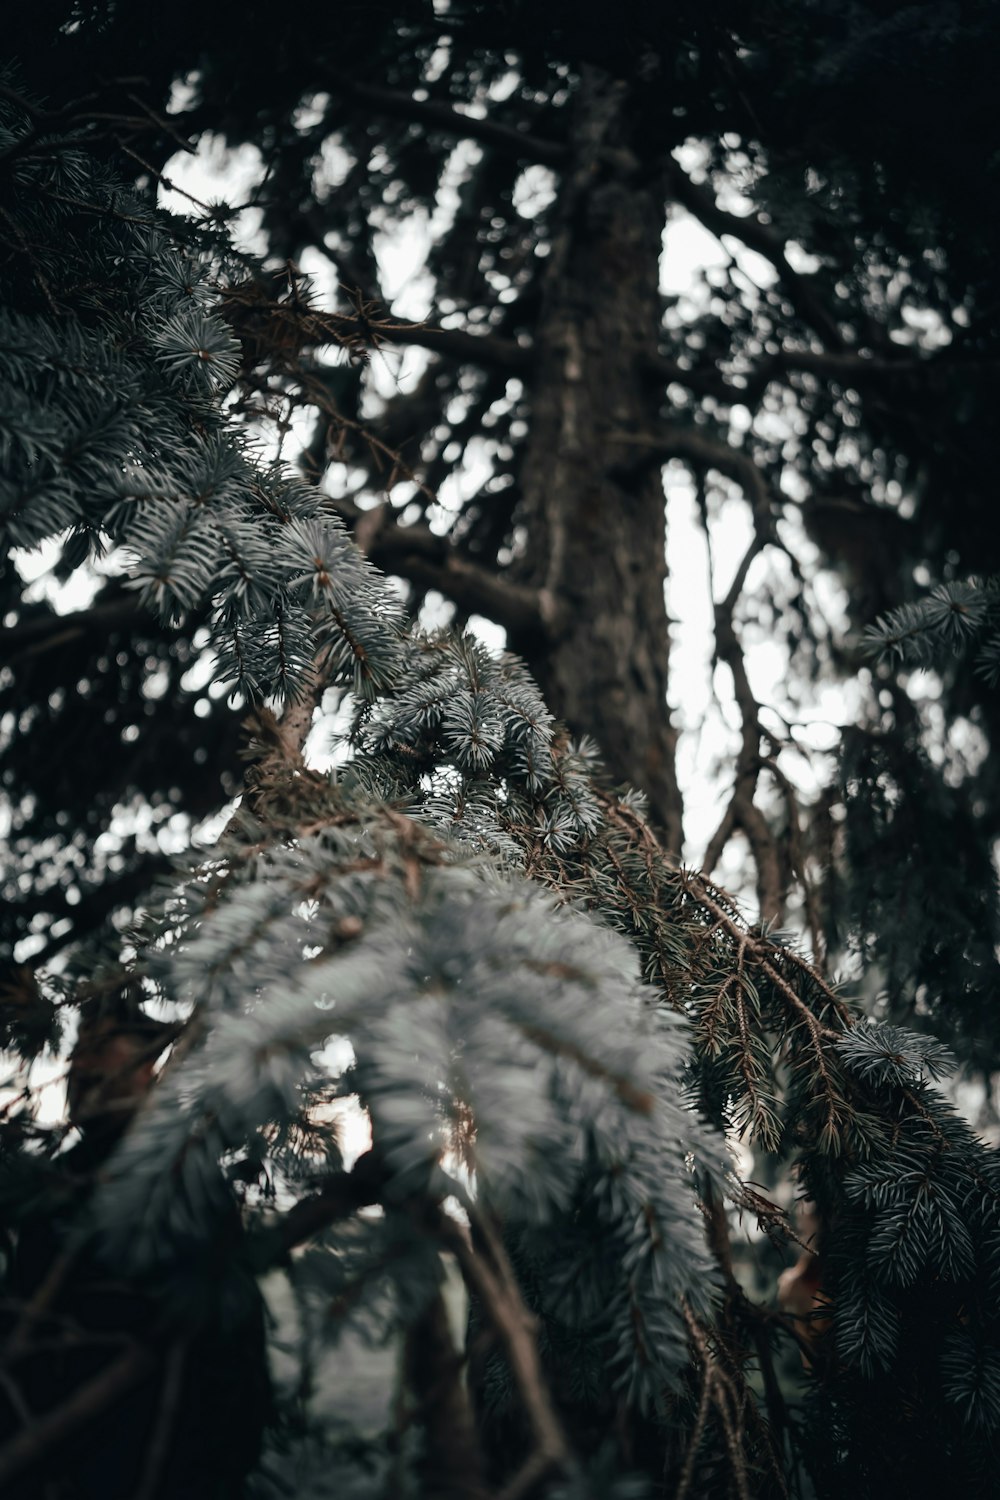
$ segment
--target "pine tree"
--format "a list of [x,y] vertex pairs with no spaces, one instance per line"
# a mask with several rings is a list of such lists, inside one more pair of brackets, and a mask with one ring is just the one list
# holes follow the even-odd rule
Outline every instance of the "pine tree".
[[[509,57],[487,12],[459,12],[443,58],[440,18],[392,13],[413,43],[385,67],[367,15],[348,13],[331,63],[290,31],[266,81],[252,25],[234,51],[187,52],[199,32],[181,7],[163,26],[149,103],[40,101],[12,74],[4,88],[3,516],[11,546],[59,545],[63,572],[106,552],[118,569],[91,607],[70,618],[21,604],[18,571],[5,575],[13,622],[5,773],[23,874],[21,911],[45,913],[43,961],[71,941],[66,977],[104,961],[113,988],[123,940],[97,925],[156,873],[136,837],[107,856],[109,815],[124,802],[208,810],[239,739],[233,711],[182,681],[194,661],[254,712],[242,800],[217,841],[172,869],[127,940],[141,993],[183,1029],[161,1080],[104,1171],[79,1232],[108,1270],[197,1318],[207,1295],[224,1303],[247,1273],[282,1266],[296,1298],[295,1378],[257,1488],[264,1493],[581,1493],[912,1494],[929,1485],[989,1494],[998,1420],[995,1159],[932,1086],[950,1066],[941,1042],[895,1024],[918,1010],[982,1069],[994,1066],[992,786],[933,762],[924,712],[886,664],[841,756],[841,784],[804,815],[746,676],[736,612],[752,566],[777,533],[785,466],[806,476],[802,522],[850,578],[858,621],[904,609],[869,635],[873,653],[981,624],[990,650],[991,595],[968,583],[906,610],[914,559],[953,572],[994,566],[975,532],[989,445],[968,444],[962,514],[943,525],[946,460],[920,423],[964,363],[991,378],[981,308],[986,269],[941,233],[954,188],[945,173],[915,179],[893,129],[879,137],[883,172],[927,213],[917,227],[876,217],[842,92],[898,34],[862,15],[836,51],[837,12],[782,28],[776,15],[681,17],[668,36],[627,10],[618,46],[555,14],[553,40]],[[755,515],[747,556],[716,612],[716,654],[731,671],[743,732],[730,803],[712,851],[742,830],[754,855],[762,922],[749,925],[729,895],[678,864],[680,807],[666,699],[662,463],[678,457],[701,477],[705,515],[732,479]],[[148,197],[178,131],[162,114],[170,82],[197,62],[203,69],[191,123],[269,142],[273,190],[264,213],[270,265],[232,251],[218,210],[199,223],[166,219]],[[790,1243],[786,1211],[726,1168],[726,1130],[819,1204],[831,1329],[820,1341],[743,1290],[728,1239],[733,1206]],[[441,327],[394,318],[380,296],[370,234],[403,201],[432,203],[447,145],[469,136],[482,148],[432,260]],[[698,326],[661,316],[655,273],[665,181],[675,201],[770,260],[778,279],[751,295],[737,256]],[[359,1334],[406,1345],[400,1400],[385,1432],[317,1423],[310,1389],[340,1341]],[[31,1080],[5,1115],[4,1209],[15,1227],[57,1194],[60,1132],[42,1124]],[[815,937],[857,944],[891,1001],[872,1024],[774,927],[794,877]],[[72,1005],[43,968],[11,972],[3,1038],[25,1065],[51,1043]],[[486,428],[494,473],[442,537],[433,505],[457,444]],[[263,462],[241,418],[304,407],[319,424],[299,473]],[[128,17],[80,17],[55,50],[51,79],[92,47],[105,80],[134,41]],[[437,351],[413,395],[371,412],[369,365],[407,341]],[[989,732],[993,700],[967,660],[938,657],[946,715]],[[341,770],[321,775],[303,753],[316,705],[326,691],[351,705]],[[330,136],[357,161],[372,115],[381,120],[385,170],[366,161],[327,198],[311,184],[315,151]],[[346,300],[325,308],[296,268],[320,205]],[[65,1406],[24,1425],[0,1455],[0,1475],[43,1470]],[[899,349],[913,305],[974,334],[954,355]],[[355,1094],[372,1117],[373,1150],[349,1172],[339,1160],[335,1101]],[[526,159],[551,165],[558,188],[528,230],[514,198]],[[53,727],[84,722],[101,748],[50,774]],[[822,664],[823,643],[801,633],[807,594],[773,590],[772,610]],[[493,655],[461,628],[472,611],[504,624],[518,657]],[[220,1162],[243,1187],[244,1235],[228,1254]],[[808,1400],[791,1404],[781,1358],[801,1342],[812,1362]],[[692,183],[668,152],[692,134],[707,138],[706,183]],[[743,170],[760,209],[739,218],[709,189]],[[473,1307],[468,1331],[448,1323],[445,1265],[456,1264]],[[433,587],[456,605],[452,629],[428,634],[413,619]],[[353,495],[318,484],[331,441],[362,479]],[[974,432],[983,395],[966,391],[947,416],[953,445]],[[805,435],[787,460],[766,418],[794,405]],[[76,675],[106,705],[106,730],[59,694]],[[28,1307],[9,1336],[7,1378],[41,1332]],[[801,844],[815,855],[839,805],[844,829],[818,883]],[[832,170],[807,199],[793,189],[819,143]],[[879,561],[908,523],[900,496],[918,507],[896,578]],[[359,506],[379,469],[395,483],[378,511]],[[163,714],[136,715],[156,661]],[[141,1374],[158,1379],[170,1349],[152,1339]],[[952,856],[913,864],[913,841],[926,836]],[[858,656],[835,639],[825,662],[858,673]],[[961,30],[949,58],[962,58],[989,18]],[[796,271],[785,234],[821,265]],[[405,604],[373,563],[410,580]],[[786,796],[784,833],[761,776]],[[732,411],[760,405],[742,443]],[[335,1038],[350,1042],[350,1067],[329,1064]],[[787,129],[810,98],[812,132]]]
[[[73,100],[87,78],[105,152],[116,149],[151,188],[179,147],[206,130],[266,159],[266,179],[254,193],[269,273],[229,296],[227,318],[240,331],[246,406],[316,423],[302,469],[327,483],[349,528],[378,499],[362,528],[368,556],[407,583],[414,614],[429,590],[447,599],[458,627],[472,613],[499,623],[571,733],[594,737],[615,780],[641,788],[670,849],[709,868],[747,849],[761,912],[809,928],[812,948],[865,973],[883,1011],[908,1025],[930,1024],[987,1074],[1000,1047],[992,1017],[997,931],[988,853],[999,828],[991,757],[997,701],[967,661],[945,661],[940,688],[875,665],[857,646],[875,619],[932,589],[1000,571],[993,509],[994,269],[976,206],[994,179],[988,63],[995,41],[993,8],[967,3],[933,21],[913,7],[772,6],[619,7],[613,27],[551,4],[540,12],[472,6],[341,7],[330,33],[275,25],[267,7],[175,4],[156,17],[54,3],[15,17],[7,41],[59,98]],[[101,930],[109,913],[134,901],[165,864],[156,836],[171,820],[202,819],[240,784],[238,717],[197,683],[201,620],[167,636],[114,575],[67,621],[40,598],[23,605],[17,572],[6,575],[5,608],[18,614],[2,711],[44,704],[37,728],[2,750],[19,868],[35,870],[24,890],[8,888],[4,940],[13,944],[31,921],[50,957]],[[695,729],[670,672],[663,552],[663,468],[675,511],[688,479],[715,547],[739,524],[749,541],[738,589],[716,577],[714,663],[730,718],[729,794],[715,836],[682,840],[676,735]],[[377,242],[433,214],[426,319],[397,317],[384,300]],[[664,224],[701,224],[724,248],[695,293],[660,304],[656,266]],[[928,857],[880,895],[863,878],[874,864],[891,871],[914,837],[906,816],[868,816],[879,777],[906,788]],[[823,685],[848,679],[852,698],[833,761],[818,760],[806,728]],[[789,663],[783,698],[756,695],[743,648],[764,636]],[[284,262],[309,264],[322,288],[310,306],[302,276],[272,278]],[[86,747],[70,775],[48,748],[64,734]],[[387,378],[403,349],[423,351],[395,392]],[[802,754],[814,758],[809,792],[800,792]],[[986,851],[967,871],[956,849]],[[75,712],[80,680],[95,711]],[[329,354],[355,339],[353,363]]]

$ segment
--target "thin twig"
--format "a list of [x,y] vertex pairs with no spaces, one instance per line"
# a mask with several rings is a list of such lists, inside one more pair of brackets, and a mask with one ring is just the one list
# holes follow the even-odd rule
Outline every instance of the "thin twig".
[[178,1407],[182,1392],[182,1383],[188,1346],[186,1340],[178,1339],[171,1346],[166,1356],[159,1406],[155,1426],[151,1437],[141,1480],[133,1500],[153,1500],[164,1476],[164,1469],[172,1437]]

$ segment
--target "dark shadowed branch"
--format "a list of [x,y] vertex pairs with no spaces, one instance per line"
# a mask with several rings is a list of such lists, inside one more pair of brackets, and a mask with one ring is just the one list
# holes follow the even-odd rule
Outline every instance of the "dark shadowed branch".
[[812,278],[794,270],[787,259],[785,237],[772,225],[763,221],[755,211],[745,216],[734,214],[720,207],[711,186],[695,184],[680,167],[674,164],[669,173],[670,188],[676,200],[713,234],[732,236],[765,257],[778,273],[784,291],[800,316],[824,338],[838,349],[846,345],[843,331]]
[[486,144],[515,155],[518,159],[553,165],[563,164],[568,158],[568,149],[563,143],[539,137],[488,118],[468,114],[443,101],[428,99],[424,100],[381,86],[360,82],[345,74],[338,72],[331,77],[340,95],[369,106],[377,113],[411,121],[431,129]]
[[552,621],[545,614],[546,601],[543,591],[525,586],[464,556],[446,537],[440,536],[424,526],[402,526],[393,519],[394,511],[388,504],[366,512],[343,500],[331,502],[340,514],[354,523],[356,542],[377,566],[390,574],[395,573],[426,589],[436,589],[462,610],[484,614],[520,638],[545,630]]
[[345,348],[379,348],[384,344],[422,347],[451,359],[502,368],[520,374],[530,368],[534,358],[531,348],[496,334],[477,335],[460,329],[450,329],[395,319],[387,308],[361,313],[321,312],[304,305],[268,300],[254,288],[238,287],[224,294],[224,312],[238,334],[245,339],[259,340],[270,349],[305,349],[334,345]]
[[34,1469],[90,1422],[107,1410],[123,1395],[150,1376],[157,1364],[156,1354],[147,1347],[135,1343],[97,1375],[77,1388],[68,1400],[37,1418],[0,1449],[0,1490],[20,1476]]

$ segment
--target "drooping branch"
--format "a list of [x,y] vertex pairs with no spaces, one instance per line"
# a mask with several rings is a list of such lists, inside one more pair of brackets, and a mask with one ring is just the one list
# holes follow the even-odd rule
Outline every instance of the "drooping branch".
[[687,459],[694,467],[715,469],[740,484],[757,518],[763,521],[772,510],[772,492],[766,477],[750,455],[697,428],[666,424],[656,433],[614,434],[612,440],[626,452],[633,450],[634,457],[622,460],[621,467],[632,472],[675,458]]

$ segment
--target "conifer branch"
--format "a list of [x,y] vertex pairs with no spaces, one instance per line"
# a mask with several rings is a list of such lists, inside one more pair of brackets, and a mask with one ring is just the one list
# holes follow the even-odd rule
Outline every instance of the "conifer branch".
[[[627,1464],[628,1429],[677,1414],[677,1471],[650,1476],[691,1496],[703,1474],[740,1496],[792,1487],[744,1376],[756,1349],[775,1433],[796,1443],[771,1366],[766,1312],[741,1299],[721,1194],[706,1191],[709,1245],[695,1193],[723,1182],[723,1129],[737,1130],[816,1192],[843,1277],[834,1294],[838,1356],[821,1375],[834,1419],[853,1442],[852,1404],[907,1386],[903,1447],[926,1412],[939,1413],[949,1452],[981,1467],[997,1429],[995,1296],[980,1285],[995,1260],[997,1190],[990,1156],[930,1084],[947,1066],[933,1039],[857,1020],[816,967],[745,920],[733,898],[666,856],[632,794],[611,795],[592,748],[568,744],[525,668],[458,634],[409,631],[394,591],[361,552],[481,609],[488,584],[474,555],[381,507],[362,512],[259,462],[233,415],[233,385],[281,402],[279,422],[313,406],[350,448],[429,491],[396,451],[320,395],[300,351],[311,342],[337,344],[358,364],[382,344],[435,336],[359,299],[336,321],[309,308],[294,268],[280,310],[240,289],[245,360],[218,315],[217,258],[208,271],[79,149],[62,169],[57,141],[36,178],[16,176],[2,368],[5,459],[14,478],[4,521],[14,547],[90,536],[123,548],[163,630],[180,619],[206,621],[221,683],[279,707],[259,711],[245,798],[218,846],[178,877],[136,944],[139,981],[189,1020],[168,1064],[78,1205],[123,1278],[159,1290],[178,1265],[202,1302],[231,1273],[247,1286],[239,1233],[218,1235],[218,1212],[233,1208],[222,1166],[281,1185],[293,1207],[266,1220],[250,1247],[257,1272],[278,1263],[327,1314],[317,1340],[373,1311],[390,1336],[411,1328],[423,1397],[403,1417],[424,1431],[420,1457],[401,1446],[396,1480],[478,1495],[490,1416],[468,1396],[440,1294],[441,1252],[453,1253],[502,1357],[490,1361],[529,1437],[497,1483],[503,1500],[522,1500],[551,1481],[584,1487],[573,1449],[579,1413],[556,1327],[542,1324],[561,1286],[569,1340],[600,1360],[593,1409],[623,1414],[618,1457]],[[736,789],[713,848],[740,826],[754,838],[763,916],[776,914],[786,855],[753,802],[759,776],[770,771],[798,820],[750,689],[735,612],[779,506],[767,462],[698,423],[644,436],[645,420],[622,412],[620,448],[635,469],[673,457],[736,480],[753,510],[755,536],[716,615],[716,657],[730,664],[743,723]],[[628,86],[593,73],[569,83],[587,156],[555,216],[567,280],[603,209],[626,209],[615,172],[639,173]],[[873,643],[898,654],[993,628],[994,609],[951,591],[927,612],[882,624]],[[303,749],[324,682],[355,695],[343,773],[321,775]],[[35,1176],[66,1135],[38,1124],[32,1080],[0,1122],[29,1185],[18,1206],[32,1213]],[[38,1430],[68,1466],[67,1433],[121,1395],[111,1364],[102,1388],[81,1388],[27,1432],[29,1470],[45,1463]],[[383,1155],[321,1178],[338,1145],[328,1107],[356,1087]],[[490,610],[520,638],[551,623],[549,600],[528,590]],[[44,1299],[92,1273],[85,1261],[47,1276],[37,1302],[18,1296],[32,1353]],[[145,1482],[154,1483],[181,1369],[177,1355],[151,1442],[144,1432]],[[525,351],[477,386],[467,410],[482,416]],[[319,1060],[332,1037],[351,1042],[354,1077],[333,1077]],[[452,1151],[477,1174],[474,1201],[440,1171]],[[150,1381],[170,1353],[158,1330],[134,1379]],[[841,381],[836,317],[819,333],[838,360],[803,373]],[[780,235],[770,247],[799,300],[821,287],[789,276]],[[659,198],[644,221],[653,296]],[[735,1192],[781,1238],[774,1207]],[[468,1213],[471,1235],[441,1206],[454,1190]],[[427,386],[418,417],[442,412],[441,391]],[[710,1125],[699,1122],[678,1079],[692,1083]],[[838,433],[838,401],[811,403]],[[622,649],[600,681],[618,692]],[[777,340],[809,341],[796,318]],[[304,1329],[298,1353],[307,1369],[313,1330]],[[55,638],[41,625],[18,649]],[[113,316],[91,290],[114,291]],[[355,523],[354,547],[334,511]],[[623,562],[642,553],[637,529]]]

